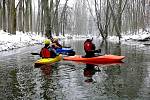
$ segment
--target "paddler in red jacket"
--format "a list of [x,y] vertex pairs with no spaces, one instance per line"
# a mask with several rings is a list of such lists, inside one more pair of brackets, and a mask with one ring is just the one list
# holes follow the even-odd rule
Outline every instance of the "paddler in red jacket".
[[95,57],[95,54],[93,54],[97,52],[98,53],[102,52],[101,51],[101,49],[95,50],[96,49],[95,44],[92,43],[92,40],[94,39],[87,39],[84,43],[84,50],[86,54],[85,57],[87,58],[91,57]]
[[101,51],[101,49],[95,50],[95,48],[96,48],[94,43],[91,41],[93,41],[93,37],[92,39],[87,39],[84,43],[84,48],[85,54],[86,52],[85,58],[95,57],[95,54],[93,53],[100,53]]
[[47,38],[44,42],[45,46],[41,49],[40,54],[41,57],[44,58],[53,58],[57,56],[57,53],[52,49],[54,48],[50,47],[50,45],[51,41],[48,39]]

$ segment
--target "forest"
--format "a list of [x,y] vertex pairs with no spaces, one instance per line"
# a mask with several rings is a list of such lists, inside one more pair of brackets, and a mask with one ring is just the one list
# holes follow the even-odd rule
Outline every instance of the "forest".
[[50,37],[54,34],[58,36],[59,35],[71,34],[72,35],[82,35],[93,34],[101,37],[106,40],[108,36],[113,36],[111,35],[118,36],[120,40],[121,36],[122,38],[122,34],[138,34],[138,32],[141,28],[144,31],[148,31],[148,30],[150,26],[150,0],[74,0],[71,6],[67,3],[72,1],[70,0],[1,0],[0,3],[0,30],[3,30],[11,34],[16,34],[16,31],[21,31],[25,33],[28,32],[33,33],[31,32],[36,32],[36,34],[41,34],[44,36]]

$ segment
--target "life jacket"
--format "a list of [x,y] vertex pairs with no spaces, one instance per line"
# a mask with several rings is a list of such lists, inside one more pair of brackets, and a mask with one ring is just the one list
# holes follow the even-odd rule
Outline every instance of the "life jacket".
[[49,48],[42,48],[41,53],[40,51],[40,56],[43,58],[50,58],[51,56],[51,52],[47,49]]
[[95,49],[95,47],[93,43],[88,41],[87,40],[84,44],[84,48],[85,52],[87,52]]

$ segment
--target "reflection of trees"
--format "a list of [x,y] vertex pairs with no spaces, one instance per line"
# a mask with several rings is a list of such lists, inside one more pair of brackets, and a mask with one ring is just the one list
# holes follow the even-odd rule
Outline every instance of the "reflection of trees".
[[122,94],[122,91],[124,87],[123,84],[124,86],[124,81],[121,76],[121,70],[119,65],[114,66],[108,67],[107,68],[105,71],[107,75],[107,78],[104,83],[105,91],[107,96],[112,96],[113,97],[118,96],[119,98]]
[[96,47],[97,46],[99,47],[96,49],[101,49],[101,53],[104,54],[109,54],[108,51],[108,44],[107,40],[103,40],[101,41],[97,41],[100,43],[96,43]]
[[115,44],[107,41],[108,40],[103,40],[101,43],[101,48],[102,46],[104,50],[104,54],[108,54],[121,55],[121,43],[120,42]]
[[[124,65],[122,65],[123,67],[118,66],[108,67],[107,68],[105,71],[108,76],[104,83],[106,94],[109,96],[115,97],[116,95],[119,98],[128,98],[132,100],[138,96],[138,94],[137,94],[139,90],[143,80],[143,73],[144,75],[142,68],[141,70],[142,66],[143,58],[143,54],[139,54],[138,50],[132,46],[131,48],[126,48],[120,47],[120,44],[114,45],[110,44],[112,45],[108,47],[113,49],[112,50],[110,49],[113,54],[120,55],[121,53],[126,56],[126,60]],[[125,53],[120,50],[123,49],[127,53],[129,54],[123,54]]]
[[[119,99],[120,97],[120,99],[127,98],[130,100],[135,100],[133,99],[137,98],[138,94],[137,94],[140,88],[142,79],[141,77],[136,74],[135,76],[133,72],[127,71],[128,70],[124,67],[120,67],[120,65],[113,65],[109,66],[102,69],[104,70],[106,75],[105,76],[105,77],[100,76],[104,79],[101,79],[101,82],[95,83],[93,87],[92,86],[92,91],[90,91],[91,93],[89,94],[94,95],[98,96],[96,95],[98,95],[103,97],[115,99]],[[129,74],[132,73],[133,75]],[[102,76],[102,73],[101,74]]]
[[[96,95],[103,96],[107,98],[118,99],[128,98],[129,100],[133,100],[138,97],[138,93],[141,86],[143,82],[143,72],[141,68],[140,69],[141,65],[135,65],[137,64],[131,65],[125,65],[125,64],[121,66],[119,65],[112,65],[102,68],[102,71],[103,69],[105,73],[105,77],[101,76],[103,75],[103,70],[101,73],[98,77],[101,77],[101,81],[97,83],[96,82],[92,88],[91,95]],[[130,67],[132,68],[128,68],[128,66]],[[136,67],[138,68],[135,68]]]
[[1,79],[0,84],[0,99],[2,100],[6,100],[10,98],[13,100],[15,99],[23,96],[21,92],[21,90],[19,84],[17,80],[17,76],[16,78],[17,74],[16,75],[17,71],[16,69],[11,67],[12,68],[7,68],[10,66],[3,66],[6,68],[0,67],[0,71],[1,69],[0,74],[1,72],[0,76],[0,81]]
[[104,53],[104,54],[108,54],[121,55],[121,43],[120,42],[116,44],[111,43],[106,40],[103,40],[100,44],[99,48],[103,48],[104,50],[103,49]]
[[105,85],[104,83],[106,94],[113,97],[117,96],[119,98],[129,98],[129,100],[134,100],[138,95],[139,90],[143,82],[143,68],[142,70],[143,64],[142,66],[143,58],[143,54],[140,54],[139,55],[138,50],[132,48],[128,48],[128,50],[125,50],[129,53],[124,55],[126,55],[126,62],[123,66],[123,67],[118,66],[105,69],[108,76],[106,80],[105,81]]
[[114,48],[113,54],[117,55],[121,55],[121,43],[119,42],[118,44],[117,42]]
[[139,47],[137,46],[129,46],[128,48],[124,48],[124,51],[128,51],[123,53],[125,54],[123,55],[126,55],[127,61],[125,62],[129,63],[133,62],[131,63],[137,63],[141,62],[141,64],[144,60],[144,55],[142,51],[140,53],[139,51]]
[[[103,83],[105,84],[101,85],[103,87],[103,85],[105,89],[101,88],[99,88],[101,92],[101,94],[109,96],[113,98],[113,97],[122,98],[129,98],[129,100],[133,100],[139,95],[138,93],[140,88],[143,83],[144,77],[146,73],[142,72],[144,71],[143,68],[145,69],[145,67],[142,63],[144,62],[145,57],[143,53],[139,48],[138,46],[129,46],[121,45],[120,43],[116,44],[112,43],[109,43],[107,51],[112,54],[121,55],[125,55],[126,57],[124,60],[125,64],[121,65],[121,68],[120,66],[116,66],[108,67],[107,68],[105,71],[108,76],[106,80]],[[107,46],[106,44],[105,46]]]
[[9,85],[12,87],[12,91],[13,97],[17,98],[18,97],[22,97],[21,90],[19,88],[19,84],[17,80],[17,69],[16,71],[15,69],[10,72],[10,73],[12,80],[11,84]]

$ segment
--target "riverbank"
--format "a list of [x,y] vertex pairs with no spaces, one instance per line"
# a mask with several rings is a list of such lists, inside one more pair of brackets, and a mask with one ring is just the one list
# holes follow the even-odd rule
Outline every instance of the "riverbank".
[[[5,51],[12,50],[14,49],[23,47],[37,44],[42,44],[42,43],[45,38],[40,35],[38,35],[34,33],[31,34],[31,33],[16,32],[16,35],[12,35],[9,33],[5,32],[1,30],[0,31],[0,51]],[[129,35],[122,34],[121,42],[127,44],[131,45],[131,40],[132,42],[132,45],[139,45],[138,41],[139,42],[148,41],[150,40],[150,32],[146,31],[144,31],[140,30],[138,34],[127,34]],[[90,37],[91,38],[93,37],[95,39],[99,38],[99,37],[87,35],[88,36],[80,35],[66,35],[65,37],[63,36],[59,36],[60,39],[85,39]],[[114,36],[109,36],[108,39],[109,41],[114,42],[119,42],[119,41],[118,37]],[[150,43],[145,42],[147,43],[142,43],[142,45],[145,44],[150,44]],[[135,42],[132,41],[137,41]]]
[[14,49],[23,47],[37,44],[41,44],[42,42],[45,38],[39,35],[37,35],[34,33],[30,34],[32,33],[30,33],[16,32],[16,35],[12,35],[8,33],[1,30],[0,31],[0,38],[1,36],[0,41],[0,51],[6,51]]

